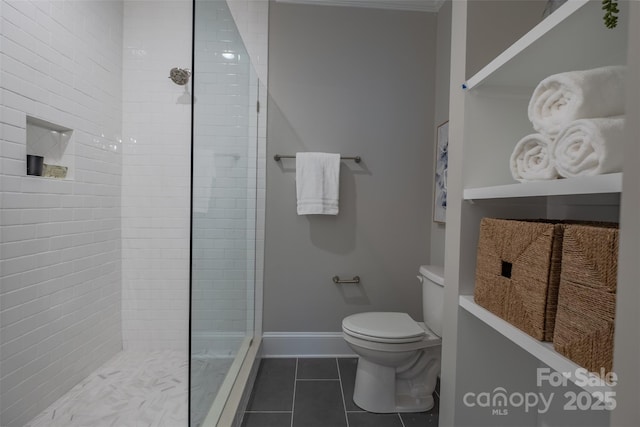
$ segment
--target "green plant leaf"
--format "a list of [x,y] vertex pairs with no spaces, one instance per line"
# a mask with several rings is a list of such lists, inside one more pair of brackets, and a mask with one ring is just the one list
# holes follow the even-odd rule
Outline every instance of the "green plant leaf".
[[602,0],[602,8],[605,12],[603,19],[606,27],[611,29],[617,27],[618,17],[615,15],[619,13],[618,4],[617,0]]

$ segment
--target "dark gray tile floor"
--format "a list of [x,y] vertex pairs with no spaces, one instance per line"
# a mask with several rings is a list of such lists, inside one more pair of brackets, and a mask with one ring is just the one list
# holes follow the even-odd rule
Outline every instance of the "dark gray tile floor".
[[262,360],[242,424],[245,427],[438,427],[438,398],[437,389],[434,395],[437,404],[431,411],[419,413],[374,414],[364,411],[354,404],[352,398],[358,358],[268,358]]

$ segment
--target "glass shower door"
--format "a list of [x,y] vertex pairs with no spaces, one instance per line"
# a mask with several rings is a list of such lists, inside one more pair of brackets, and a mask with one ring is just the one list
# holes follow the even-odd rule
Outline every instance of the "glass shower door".
[[196,0],[194,14],[193,127],[191,275],[191,381],[190,407],[191,426],[201,426],[206,418],[208,424],[218,417],[253,334],[254,316],[256,221],[257,106],[258,92],[257,76],[252,67],[246,50],[225,0]]

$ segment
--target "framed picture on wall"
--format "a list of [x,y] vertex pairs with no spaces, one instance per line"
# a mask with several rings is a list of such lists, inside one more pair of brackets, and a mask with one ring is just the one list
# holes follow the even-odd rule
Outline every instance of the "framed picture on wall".
[[435,167],[434,190],[434,198],[433,221],[439,223],[446,223],[447,192],[447,181],[448,159],[448,136],[449,122],[447,121],[437,127],[435,150]]

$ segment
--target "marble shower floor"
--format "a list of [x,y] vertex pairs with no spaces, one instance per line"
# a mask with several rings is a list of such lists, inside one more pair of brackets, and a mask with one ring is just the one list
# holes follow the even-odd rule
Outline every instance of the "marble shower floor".
[[234,360],[231,356],[227,357],[213,357],[205,355],[198,355],[192,359],[191,405],[191,427],[200,427],[208,413],[210,408],[213,403],[218,391],[224,380]]
[[119,353],[107,363],[92,373],[24,427],[101,427],[105,426],[130,427],[152,426],[157,427],[175,427],[187,425],[187,389],[188,359],[183,351],[162,351],[142,352],[124,351]]
[[[188,364],[185,352],[166,350],[146,352],[123,351],[92,373],[30,422],[24,427],[187,427],[187,386]],[[204,354],[196,355],[192,360],[193,379],[192,386],[192,425],[198,427],[206,415],[233,361],[231,354],[222,356]]]

